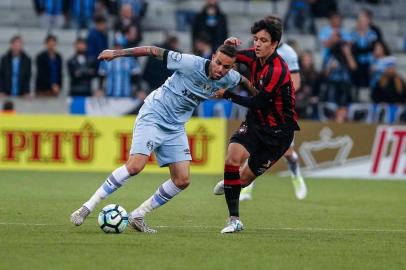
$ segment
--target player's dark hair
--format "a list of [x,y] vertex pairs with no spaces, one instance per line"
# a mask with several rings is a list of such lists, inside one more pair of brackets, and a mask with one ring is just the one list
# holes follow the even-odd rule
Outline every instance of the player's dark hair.
[[265,17],[265,19],[271,21],[275,21],[273,20],[278,21],[282,26],[282,19],[280,17],[272,15],[267,15],[269,16]]
[[52,34],[48,34],[45,39],[45,43],[48,43],[49,41],[53,41],[57,42],[57,38],[56,36]]
[[22,41],[22,39],[20,35],[17,35],[13,36],[10,40],[10,44],[11,44],[18,40],[21,41]]
[[251,33],[254,34],[262,30],[264,30],[269,33],[272,39],[272,41],[275,41],[280,42],[282,35],[282,25],[281,20],[277,20],[275,19],[273,20],[263,19],[254,23],[252,27],[251,28]]
[[237,55],[237,50],[234,46],[228,45],[224,45],[224,44],[219,47],[218,47],[217,51],[219,51],[224,54],[232,58],[235,58]]

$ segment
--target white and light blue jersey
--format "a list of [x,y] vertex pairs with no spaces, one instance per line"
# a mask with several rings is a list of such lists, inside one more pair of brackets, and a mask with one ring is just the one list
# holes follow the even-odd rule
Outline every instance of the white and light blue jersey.
[[166,51],[164,57],[164,62],[168,68],[175,71],[173,75],[167,79],[163,85],[154,91],[147,97],[138,117],[137,121],[144,120],[152,121],[164,128],[172,130],[178,130],[179,126],[183,126],[191,117],[195,108],[203,101],[209,99],[214,92],[220,88],[231,89],[238,85],[242,77],[237,71],[231,70],[222,78],[218,80],[213,80],[208,77],[210,60],[205,59],[197,56],[171,51]]
[[300,70],[298,56],[297,54],[291,46],[285,43],[280,43],[280,44],[277,49],[277,53],[281,56],[288,66],[289,71],[292,73],[297,72]]

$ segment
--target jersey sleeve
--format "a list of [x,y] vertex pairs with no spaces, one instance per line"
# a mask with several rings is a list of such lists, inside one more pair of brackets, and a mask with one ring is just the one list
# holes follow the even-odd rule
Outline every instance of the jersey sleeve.
[[298,56],[294,50],[292,49],[288,56],[287,55],[286,60],[284,57],[284,60],[286,63],[291,73],[297,72],[301,69],[299,67]]
[[241,74],[234,70],[230,70],[227,75],[227,85],[224,87],[228,89],[232,89],[234,88],[240,83],[241,79],[242,79]]
[[237,60],[235,60],[239,63],[242,63],[248,65],[252,62],[255,61],[256,57],[254,48],[250,48],[250,49],[243,50],[239,50],[237,53]]
[[183,54],[179,52],[171,51],[165,51],[164,58],[165,63],[168,69],[173,70],[179,70],[184,72],[195,69],[195,64],[197,57],[193,55],[187,54]]

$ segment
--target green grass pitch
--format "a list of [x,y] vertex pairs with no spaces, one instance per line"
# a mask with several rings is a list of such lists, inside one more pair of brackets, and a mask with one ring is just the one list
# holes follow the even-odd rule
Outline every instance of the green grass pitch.
[[129,212],[153,193],[160,183],[167,179],[166,175],[145,174],[135,177],[122,188],[101,204],[82,226],[74,227],[69,220],[70,213],[80,206],[96,189],[108,174],[77,173],[11,172],[0,171],[0,269],[184,269],[406,269],[406,181],[307,180],[309,191],[308,199],[300,202],[295,199],[289,178],[262,176],[257,182],[253,201],[241,203],[241,217],[247,228],[239,234],[223,235],[219,233],[226,221],[226,206],[223,196],[212,196],[212,188],[220,177],[192,175],[192,185],[170,202],[147,217],[147,222],[159,232],[154,235],[140,234],[128,228],[124,233],[116,235],[105,234],[98,228],[96,219],[99,209],[110,203],[119,203]]

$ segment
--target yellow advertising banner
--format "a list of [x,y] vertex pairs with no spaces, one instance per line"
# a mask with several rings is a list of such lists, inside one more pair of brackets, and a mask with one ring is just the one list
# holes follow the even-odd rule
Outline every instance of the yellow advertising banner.
[[[0,115],[0,169],[27,170],[91,171],[110,171],[127,161],[130,149],[135,117],[97,117],[75,116]],[[192,173],[198,173],[217,174],[223,171],[225,151],[226,122],[222,119],[191,119],[186,126],[192,158],[191,169]],[[159,168],[153,155],[145,169],[146,172],[167,172],[166,168]]]

